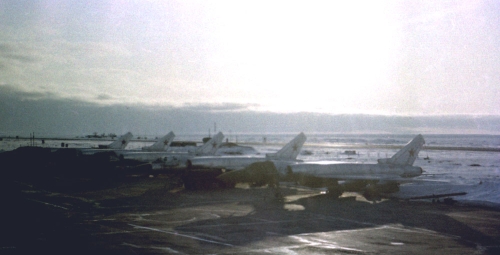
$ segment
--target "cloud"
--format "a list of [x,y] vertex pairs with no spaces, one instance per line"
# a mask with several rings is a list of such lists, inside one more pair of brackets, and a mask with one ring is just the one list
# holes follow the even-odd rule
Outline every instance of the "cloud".
[[[446,133],[459,134],[467,133],[484,134],[499,134],[500,126],[500,116],[477,116],[457,115],[435,116],[412,116],[369,115],[353,114],[335,115],[305,112],[284,114],[248,110],[247,105],[229,104],[214,104],[190,105],[183,107],[157,107],[137,104],[99,105],[73,99],[61,99],[42,93],[23,92],[5,84],[0,86],[0,133],[11,135],[23,135],[34,131],[38,134],[58,136],[65,135],[82,135],[94,132],[116,133],[120,134],[130,131],[137,135],[165,135],[169,130],[181,134],[206,134],[216,121],[219,131],[226,133],[296,133],[302,131],[308,134],[319,133],[341,133],[418,134]],[[102,94],[104,100],[110,95]]]
[[100,101],[105,101],[113,99],[113,97],[107,94],[99,94],[96,99]]
[[0,43],[0,61],[4,61],[7,62],[11,61],[15,61],[23,63],[30,63],[35,61],[35,58],[31,55],[27,53],[26,49],[23,49],[18,45],[7,43]]
[[13,85],[3,84],[1,85],[0,86],[0,94],[22,101],[31,100],[39,100],[44,99],[55,98],[55,94],[49,91],[42,92],[36,91],[24,91],[22,90],[18,87]]
[[[75,99],[87,101],[91,103],[113,103],[112,97],[103,98],[104,94],[113,94],[126,99],[130,102],[134,98],[126,97],[127,91],[131,88],[125,83],[136,83],[144,79],[143,75],[138,75],[138,72],[133,70],[129,57],[130,53],[118,44],[87,42],[89,43],[72,42],[61,40],[49,41],[35,42],[28,41],[19,43],[0,43],[0,83],[13,85],[20,91],[29,91],[32,95],[24,94],[29,98],[37,98],[47,96],[73,100]],[[34,96],[39,93],[39,97]]]
[[255,109],[278,112],[365,113],[412,114],[470,114],[481,113],[498,114],[500,107],[500,72],[500,52],[496,43],[499,37],[498,5],[489,1],[448,3],[420,2],[414,6],[398,3],[376,3],[361,9],[355,4],[324,3],[316,4],[293,3],[288,5],[272,4],[262,8],[254,3],[214,3],[140,2],[117,5],[113,2],[101,4],[78,3],[66,4],[57,2],[45,4],[19,3],[6,4],[0,19],[2,38],[0,42],[0,84],[9,84],[24,92],[23,98],[31,100],[51,99],[113,107],[128,105],[166,109],[173,107],[180,111],[219,113],[251,111]]
[[212,104],[206,103],[203,103],[199,104],[185,104],[182,106],[176,108],[182,109],[187,111],[208,112],[224,112],[243,111],[247,111],[251,108],[254,107],[258,107],[258,105],[254,104],[248,104],[226,103],[216,103]]
[[12,75],[21,74],[21,73],[25,75],[29,73],[29,68],[39,60],[33,55],[33,51],[28,47],[26,47],[21,43],[12,43],[0,42],[0,82],[15,82],[15,79],[9,79]]

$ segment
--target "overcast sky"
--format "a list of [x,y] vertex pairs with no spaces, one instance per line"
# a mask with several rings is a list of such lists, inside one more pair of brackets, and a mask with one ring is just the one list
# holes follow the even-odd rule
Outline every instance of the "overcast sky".
[[0,0],[0,87],[19,100],[20,105],[37,101],[74,102],[73,106],[131,107],[152,109],[195,108],[274,113],[364,114],[418,116],[437,115],[500,115],[500,2],[495,0],[435,1],[148,1],[45,1]]

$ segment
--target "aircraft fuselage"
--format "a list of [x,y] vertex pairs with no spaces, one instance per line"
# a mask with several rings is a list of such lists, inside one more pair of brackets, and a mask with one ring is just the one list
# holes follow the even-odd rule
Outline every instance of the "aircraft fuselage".
[[264,157],[246,157],[242,156],[234,157],[228,157],[220,156],[218,157],[200,157],[192,158],[188,164],[194,168],[198,167],[203,168],[221,168],[234,170],[241,169],[253,163],[258,162],[262,162],[267,159]]
[[356,164],[348,163],[328,164],[319,162],[315,163],[305,163],[290,165],[289,168],[291,172],[310,175],[321,178],[344,179],[379,179],[379,180],[399,178],[409,178],[419,176],[421,175],[423,171],[421,167],[405,165],[383,164]]
[[236,156],[220,156],[218,157],[198,157],[190,159],[188,165],[194,168],[198,167],[201,168],[216,168],[232,170],[239,170],[244,168],[248,166],[253,163],[260,162],[268,161],[272,161],[275,165],[277,169],[285,169],[286,166],[293,164],[297,162],[296,160],[289,160],[269,159],[268,157]]

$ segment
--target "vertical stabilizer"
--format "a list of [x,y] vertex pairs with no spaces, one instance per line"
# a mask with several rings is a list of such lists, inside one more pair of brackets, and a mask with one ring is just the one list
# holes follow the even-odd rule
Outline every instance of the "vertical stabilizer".
[[419,134],[399,151],[394,155],[390,158],[386,159],[379,159],[377,163],[383,164],[406,165],[412,165],[418,156],[419,152],[425,143],[423,136]]
[[221,144],[223,140],[224,137],[221,131],[215,135],[208,141],[205,144],[198,148],[197,149],[195,152],[196,155],[214,155],[218,148]]
[[302,132],[298,135],[281,149],[278,152],[274,153],[266,154],[266,157],[270,159],[294,160],[295,160],[300,152],[301,149],[307,138]]
[[118,138],[117,140],[110,144],[105,147],[105,148],[110,149],[124,149],[128,144],[132,138],[133,136],[131,132],[129,132],[124,135]]
[[170,145],[170,144],[175,136],[173,132],[172,131],[168,133],[168,134],[161,138],[157,140],[154,144],[150,146],[142,147],[142,150],[147,151],[165,151]]

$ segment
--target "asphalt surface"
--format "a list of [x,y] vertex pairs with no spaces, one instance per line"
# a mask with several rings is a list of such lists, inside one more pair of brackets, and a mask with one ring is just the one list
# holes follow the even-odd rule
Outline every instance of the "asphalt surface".
[[282,189],[284,200],[275,199],[273,189],[264,188],[187,191],[180,187],[177,181],[161,176],[153,178],[129,178],[103,186],[69,192],[42,187],[19,181],[1,180],[2,200],[0,254],[238,254],[500,254],[500,209],[460,204],[448,205],[425,202],[408,202],[389,200],[371,203],[351,193],[337,201],[316,191],[291,187]]

